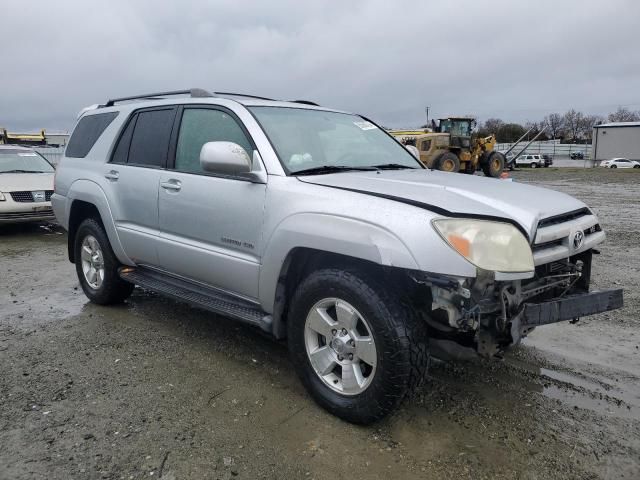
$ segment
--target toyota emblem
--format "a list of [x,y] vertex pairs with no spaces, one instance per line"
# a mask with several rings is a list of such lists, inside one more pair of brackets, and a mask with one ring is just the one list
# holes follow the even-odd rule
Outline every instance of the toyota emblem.
[[573,245],[574,249],[578,249],[582,246],[584,238],[584,234],[582,231],[578,231],[574,234],[573,241]]

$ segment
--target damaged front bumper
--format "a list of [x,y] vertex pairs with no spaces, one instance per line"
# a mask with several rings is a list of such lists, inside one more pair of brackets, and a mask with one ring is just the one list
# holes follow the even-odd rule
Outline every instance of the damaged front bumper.
[[560,298],[555,298],[538,303],[524,303],[520,313],[511,318],[510,325],[511,340],[512,344],[518,344],[524,335],[536,327],[569,320],[575,323],[582,317],[617,309],[623,307],[623,289],[611,289],[601,291],[580,293]]
[[525,303],[521,318],[521,325],[524,327],[532,327],[554,323],[566,320],[573,320],[581,317],[617,309],[623,306],[623,289],[610,289],[606,290],[572,295],[566,297],[548,300],[540,303]]
[[588,251],[561,261],[537,267],[535,277],[529,280],[499,281],[487,271],[472,281],[466,281],[441,278],[435,281],[432,276],[413,277],[415,281],[429,287],[431,298],[431,312],[427,312],[426,319],[433,339],[454,341],[461,346],[471,348],[478,354],[485,357],[500,356],[510,345],[516,345],[535,327],[563,321],[576,321],[581,317],[618,309],[623,306],[623,289],[617,289],[589,292],[591,271],[592,251]]

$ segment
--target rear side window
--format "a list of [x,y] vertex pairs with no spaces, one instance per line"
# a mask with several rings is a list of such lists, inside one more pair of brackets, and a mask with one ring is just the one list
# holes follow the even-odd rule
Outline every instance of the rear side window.
[[65,156],[75,158],[84,158],[89,152],[103,132],[116,117],[119,112],[108,112],[99,114],[87,115],[82,118],[74,130],[65,151]]
[[159,167],[164,167],[166,163],[168,148],[170,141],[170,137],[175,115],[175,108],[169,109],[162,109],[138,112],[134,127],[129,149],[128,162],[130,164]]
[[121,136],[115,149],[111,161],[114,163],[127,163],[128,155],[134,128],[136,123],[137,115],[134,115],[129,121],[124,131]]

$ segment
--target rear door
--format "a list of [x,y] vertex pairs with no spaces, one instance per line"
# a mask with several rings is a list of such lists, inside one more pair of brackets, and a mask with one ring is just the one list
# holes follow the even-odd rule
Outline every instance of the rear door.
[[110,163],[105,164],[105,175],[108,198],[112,199],[113,215],[120,240],[127,255],[138,264],[158,265],[157,243],[158,233],[158,190],[161,171],[166,167],[169,144],[177,107],[170,107],[143,109],[135,112],[127,122],[114,149]]
[[212,141],[229,141],[240,145],[252,157],[255,145],[239,119],[227,108],[213,106],[186,106],[179,109],[180,122],[176,132],[168,169],[160,173],[159,205],[159,219],[160,237],[158,245],[159,260],[163,269],[174,274],[253,299],[258,297],[258,278],[262,245],[262,228],[266,185],[251,182],[244,178],[213,174],[202,170],[198,161],[203,144]]

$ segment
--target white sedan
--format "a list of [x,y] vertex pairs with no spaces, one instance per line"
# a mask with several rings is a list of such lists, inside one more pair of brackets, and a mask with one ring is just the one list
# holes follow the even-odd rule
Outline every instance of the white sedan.
[[640,162],[634,160],[630,160],[625,158],[614,158],[612,159],[601,162],[600,166],[607,168],[640,168]]
[[46,159],[32,149],[18,146],[6,145],[0,145],[0,224],[17,222],[54,220],[50,199],[54,189],[54,168]]

